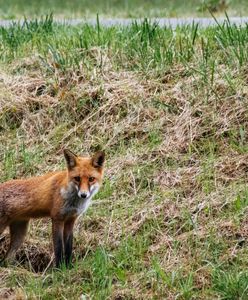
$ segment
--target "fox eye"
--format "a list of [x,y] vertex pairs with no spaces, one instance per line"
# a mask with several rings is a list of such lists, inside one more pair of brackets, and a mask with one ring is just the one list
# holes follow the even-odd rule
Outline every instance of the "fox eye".
[[94,177],[89,177],[89,182],[92,182],[96,179]]
[[76,182],[80,182],[80,176],[75,176],[74,179]]

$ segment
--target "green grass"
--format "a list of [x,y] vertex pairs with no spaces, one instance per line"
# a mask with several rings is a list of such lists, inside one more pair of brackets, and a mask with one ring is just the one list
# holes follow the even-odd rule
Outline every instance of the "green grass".
[[[247,299],[247,207],[248,203],[247,180],[247,101],[248,89],[247,74],[248,28],[231,25],[228,18],[224,24],[200,30],[196,25],[175,28],[160,28],[146,19],[141,25],[134,22],[130,27],[72,26],[55,25],[51,16],[0,29],[0,141],[0,181],[37,175],[65,167],[61,148],[67,147],[78,153],[91,153],[100,148],[105,150],[107,155],[106,173],[104,183],[92,206],[76,224],[74,250],[74,268],[67,270],[44,269],[38,273],[32,272],[45,261],[49,262],[51,254],[51,230],[49,221],[33,221],[24,245],[17,255],[18,265],[0,269],[0,287],[22,297],[41,299],[165,299]],[[0,257],[7,246],[0,240]]]
[[240,272],[237,267],[227,270],[221,270],[221,268],[214,271],[212,277],[213,275],[213,285],[215,290],[221,295],[221,299],[247,299],[248,295],[248,291],[247,282],[248,276],[247,272],[242,270]]
[[122,17],[127,18],[150,17],[174,17],[209,16],[209,10],[222,16],[226,10],[229,15],[238,16],[246,16],[248,12],[246,2],[245,0],[239,1],[232,0],[228,1],[212,0],[191,0],[187,1],[173,0],[175,1],[168,0],[164,1],[160,0],[145,1],[137,0],[133,1],[129,0],[119,1],[112,0],[102,1],[98,0],[93,2],[86,0],[75,0],[71,1],[67,0],[58,1],[58,0],[35,1],[13,0],[9,3],[2,0],[0,2],[0,17],[6,19],[11,19],[22,18],[24,15],[28,17],[39,16],[53,12],[56,17],[63,18],[94,18],[97,13],[102,17]]
[[[103,28],[99,25],[95,27],[85,25],[76,27],[53,25],[52,16],[48,16],[44,20],[27,22],[22,25],[16,25],[9,28],[2,28],[0,33],[1,47],[1,62],[10,62],[18,58],[26,57],[27,53],[33,57],[34,53],[43,69],[44,74],[51,75],[56,79],[57,72],[75,71],[82,67],[90,71],[97,66],[99,72],[104,71],[104,64],[111,63],[116,70],[121,69],[142,71],[146,74],[153,72],[163,72],[168,71],[172,65],[179,64],[183,65],[188,75],[201,76],[200,84],[210,92],[216,76],[222,70],[216,70],[219,65],[224,64],[233,67],[237,65],[241,69],[247,62],[247,44],[248,36],[246,27],[231,26],[228,19],[224,24],[204,30],[200,30],[197,25],[178,27],[175,32],[171,29],[162,29],[157,27],[156,23],[152,23],[146,20],[139,26],[135,21],[132,26],[125,28],[119,27]],[[235,92],[239,87],[239,83],[227,69],[224,79],[230,87],[230,93]],[[92,100],[88,99],[89,105],[97,105],[98,98]],[[5,122],[12,121],[11,110]],[[25,71],[20,66],[14,72],[19,73]],[[58,93],[55,85],[51,93]],[[88,101],[83,99],[77,105],[83,105],[83,101]],[[13,120],[14,127],[17,120]],[[166,109],[174,109],[167,106]],[[214,53],[218,57],[213,57]]]
[[247,13],[246,1],[225,1],[227,5],[221,5],[219,0],[213,0],[201,1],[197,0],[183,1],[175,0],[177,1],[168,0],[164,1],[158,0],[148,1],[134,0],[116,1],[112,0],[91,2],[87,0],[73,0],[75,1],[64,0],[60,1],[56,0],[36,1],[18,0],[11,1],[11,3],[1,0],[0,3],[0,15],[2,19],[16,19],[24,16],[31,17],[44,15],[53,12],[56,17],[65,18],[94,17],[97,13],[101,16],[106,17],[126,17],[130,18],[145,17],[174,17],[183,16],[181,17],[196,15],[201,16],[208,15],[208,9],[222,13],[225,9],[231,14],[239,16]]

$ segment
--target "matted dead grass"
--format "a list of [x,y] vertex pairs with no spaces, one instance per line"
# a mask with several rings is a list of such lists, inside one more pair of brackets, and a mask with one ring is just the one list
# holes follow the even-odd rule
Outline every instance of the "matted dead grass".
[[[241,95],[224,96],[218,99],[213,95],[207,100],[201,100],[195,90],[197,84],[195,77],[184,77],[177,81],[171,76],[165,84],[163,80],[144,79],[141,74],[127,71],[113,72],[109,66],[106,71],[103,67],[103,75],[96,73],[89,78],[75,72],[70,74],[57,73],[55,81],[51,81],[47,75],[35,72],[27,75],[1,75],[3,93],[0,97],[1,117],[8,123],[5,125],[15,124],[21,129],[24,135],[31,138],[35,136],[40,141],[47,135],[47,142],[52,139],[55,128],[64,122],[68,124],[62,137],[61,143],[68,143],[73,136],[83,133],[86,146],[93,143],[92,139],[104,135],[106,142],[105,147],[114,147],[117,142],[138,138],[140,143],[146,142],[147,134],[153,127],[158,128],[164,138],[161,147],[165,151],[171,153],[187,151],[189,145],[211,135],[217,139],[241,125],[247,126],[248,113],[246,107],[247,99],[245,90]],[[218,91],[220,83],[217,79],[214,89]],[[221,89],[227,91],[229,86],[222,84]]]

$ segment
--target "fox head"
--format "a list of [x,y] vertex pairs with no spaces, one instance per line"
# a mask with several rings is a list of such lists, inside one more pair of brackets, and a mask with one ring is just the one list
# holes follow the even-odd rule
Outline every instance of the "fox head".
[[79,157],[75,154],[69,150],[65,149],[64,154],[66,160],[68,172],[68,183],[76,189],[78,197],[84,199],[88,199],[94,196],[97,192],[101,184],[103,176],[103,167],[105,159],[105,155],[103,151],[96,152],[92,157]]

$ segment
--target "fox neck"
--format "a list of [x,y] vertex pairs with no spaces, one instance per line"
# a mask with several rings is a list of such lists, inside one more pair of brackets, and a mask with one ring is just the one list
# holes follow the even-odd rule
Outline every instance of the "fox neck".
[[67,186],[62,188],[61,191],[61,195],[64,200],[69,203],[73,205],[73,204],[78,202],[79,198],[78,195],[78,191],[76,187],[73,183],[68,183]]

